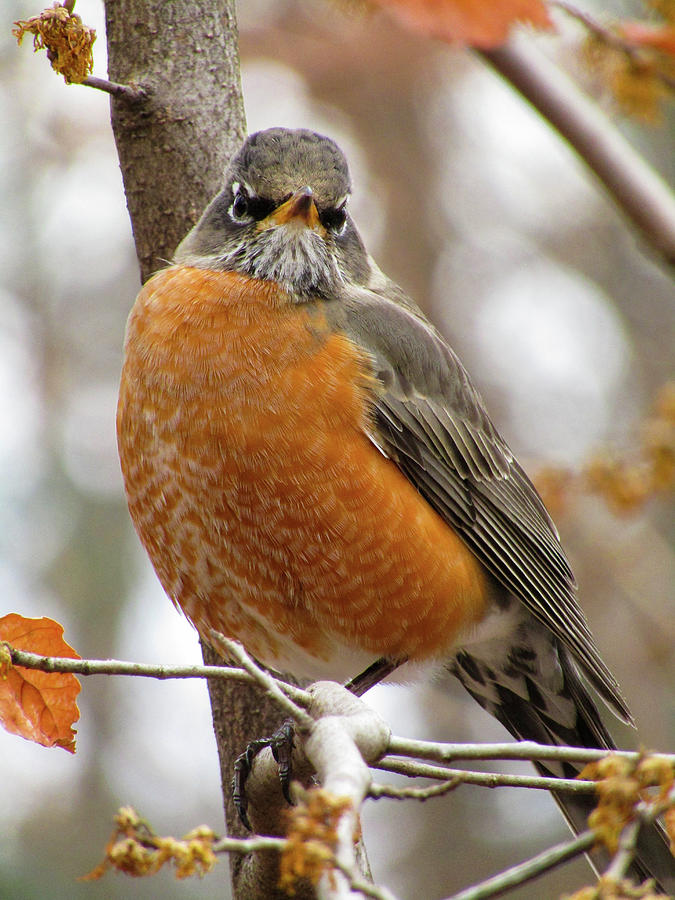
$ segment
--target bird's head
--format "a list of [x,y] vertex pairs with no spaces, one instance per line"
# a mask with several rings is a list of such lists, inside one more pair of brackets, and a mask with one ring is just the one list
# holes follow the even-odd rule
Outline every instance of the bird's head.
[[369,271],[367,255],[347,207],[351,190],[351,184],[347,162],[341,150],[331,139],[308,130],[275,128],[250,135],[228,166],[223,189],[210,204],[195,227],[182,242],[176,253],[175,262],[221,270],[233,270],[256,278],[275,281],[300,301],[311,295],[330,297],[343,282],[362,283]]

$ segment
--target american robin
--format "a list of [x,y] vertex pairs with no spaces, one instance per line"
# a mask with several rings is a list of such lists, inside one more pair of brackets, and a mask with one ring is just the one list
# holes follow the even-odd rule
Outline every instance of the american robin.
[[[153,276],[141,290],[129,318],[117,418],[119,450],[131,517],[167,594],[205,637],[212,628],[237,639],[264,664],[302,676],[345,680],[382,657],[393,664],[432,662],[451,670],[475,699],[518,739],[606,748],[614,746],[583,681],[588,682],[623,721],[633,722],[616,680],[602,660],[577,599],[575,581],[555,527],[533,485],[490,420],[482,400],[458,358],[412,300],[380,270],[368,254],[349,213],[350,178],[345,157],[334,141],[310,131],[275,128],[251,135],[229,164],[223,188],[179,247],[173,264]],[[635,872],[675,884],[674,862],[658,832],[644,835]],[[574,828],[583,829],[593,800],[562,793],[556,797]],[[540,764],[547,774],[570,775],[571,765]]]

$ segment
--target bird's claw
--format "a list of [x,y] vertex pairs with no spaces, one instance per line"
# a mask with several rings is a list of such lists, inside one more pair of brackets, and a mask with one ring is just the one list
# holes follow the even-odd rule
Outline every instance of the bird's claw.
[[245,828],[252,830],[248,814],[248,799],[246,793],[246,782],[249,776],[255,759],[262,750],[269,747],[277,764],[283,795],[287,802],[291,805],[290,786],[292,774],[292,754],[294,747],[294,723],[289,718],[271,736],[251,741],[244,752],[235,760],[232,787],[232,798],[239,817]]

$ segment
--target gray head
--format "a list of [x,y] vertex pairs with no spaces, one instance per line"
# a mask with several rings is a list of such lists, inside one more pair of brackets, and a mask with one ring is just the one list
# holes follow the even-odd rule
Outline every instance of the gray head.
[[214,269],[238,271],[253,277],[277,281],[300,301],[314,295],[331,296],[343,281],[362,283],[369,273],[367,254],[347,210],[351,186],[347,162],[340,148],[329,138],[304,129],[296,130],[275,128],[250,135],[227,167],[223,189],[210,204],[195,227],[182,242],[176,253],[175,262]]

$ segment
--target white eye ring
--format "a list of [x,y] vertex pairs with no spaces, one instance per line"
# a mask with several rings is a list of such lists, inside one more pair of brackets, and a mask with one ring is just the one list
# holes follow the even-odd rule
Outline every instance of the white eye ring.
[[250,221],[252,217],[248,214],[248,197],[244,192],[240,191],[235,194],[233,202],[228,211],[232,219],[239,223]]
[[250,187],[246,182],[242,183],[235,181],[231,186],[233,197],[233,201],[228,210],[228,213],[231,219],[238,224],[247,224],[253,221],[254,217],[250,211],[250,202],[257,197],[256,193]]

